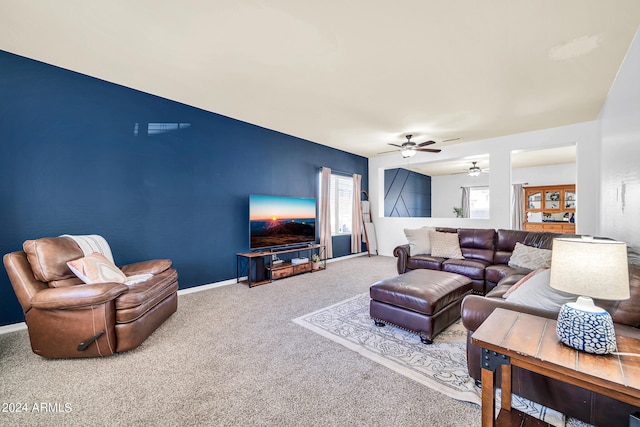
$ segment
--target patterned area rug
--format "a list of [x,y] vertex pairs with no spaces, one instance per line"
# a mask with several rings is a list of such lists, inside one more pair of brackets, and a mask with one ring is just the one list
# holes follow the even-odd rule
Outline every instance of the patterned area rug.
[[[364,356],[452,398],[481,405],[481,391],[468,374],[466,360],[466,330],[459,321],[435,337],[433,345],[426,345],[421,343],[419,336],[389,325],[377,328],[369,316],[369,295],[366,293],[295,319],[293,321]],[[565,418],[563,414],[514,395],[512,399],[512,407],[555,426],[561,427],[565,426]],[[496,400],[499,409],[499,392]]]

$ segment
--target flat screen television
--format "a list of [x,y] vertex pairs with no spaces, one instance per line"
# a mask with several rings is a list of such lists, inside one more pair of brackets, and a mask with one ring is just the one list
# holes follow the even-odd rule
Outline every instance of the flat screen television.
[[250,195],[249,200],[250,230],[250,246],[251,250],[266,248],[271,248],[312,243],[316,242],[316,200],[312,198],[305,198],[278,196]]

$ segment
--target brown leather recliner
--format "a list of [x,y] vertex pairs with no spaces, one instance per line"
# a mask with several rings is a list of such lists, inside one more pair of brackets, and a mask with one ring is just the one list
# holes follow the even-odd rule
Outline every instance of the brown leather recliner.
[[53,237],[25,241],[23,250],[5,254],[3,261],[16,295],[23,309],[33,352],[47,358],[68,358],[106,356],[136,348],[177,310],[178,275],[170,260],[156,260],[140,262],[119,267],[125,275],[152,274],[147,280],[131,285],[111,282],[107,283],[84,284],[67,266],[67,262],[81,258],[86,255],[76,241],[69,237]]

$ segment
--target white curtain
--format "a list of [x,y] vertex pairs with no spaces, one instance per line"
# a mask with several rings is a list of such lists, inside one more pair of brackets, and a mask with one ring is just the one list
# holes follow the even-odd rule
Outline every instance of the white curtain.
[[351,249],[351,253],[361,253],[362,217],[362,212],[360,200],[361,188],[361,175],[357,174],[353,174],[353,190],[352,213],[352,220]]
[[321,176],[321,188],[319,205],[320,213],[320,245],[325,247],[326,258],[333,258],[332,249],[331,215],[330,195],[331,187],[331,169],[326,167],[322,167]]
[[524,190],[522,184],[512,184],[512,191],[511,210],[512,214],[511,223],[512,221],[511,228],[515,230],[522,230],[524,221]]
[[461,202],[462,210],[462,217],[465,218],[470,218],[470,187],[461,187],[462,189],[462,198]]

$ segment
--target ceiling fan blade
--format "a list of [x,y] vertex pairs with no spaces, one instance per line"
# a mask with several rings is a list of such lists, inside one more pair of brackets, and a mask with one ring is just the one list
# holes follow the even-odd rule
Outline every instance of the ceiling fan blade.
[[428,141],[417,144],[417,147],[423,147],[429,145],[435,144],[436,142],[431,140],[429,141]]
[[397,147],[402,148],[402,145],[400,145],[392,143],[388,143],[388,145],[394,146]]
[[389,150],[391,151],[380,152],[376,154],[384,154],[394,152],[398,152],[401,150]]
[[415,149],[418,151],[425,152],[437,153],[441,152],[441,149],[434,149],[420,148]]

